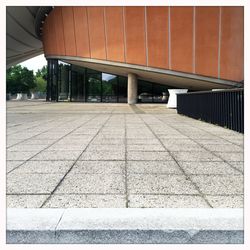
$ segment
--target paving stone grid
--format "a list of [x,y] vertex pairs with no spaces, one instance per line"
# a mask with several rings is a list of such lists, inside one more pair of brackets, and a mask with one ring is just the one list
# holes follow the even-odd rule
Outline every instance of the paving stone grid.
[[25,102],[8,101],[7,106],[7,207],[37,208],[100,207],[120,208],[124,207],[135,208],[157,207],[210,208],[227,207],[232,208],[243,207],[243,135],[227,129],[176,114],[176,111],[157,104],[143,104],[132,106],[125,104],[108,104]]

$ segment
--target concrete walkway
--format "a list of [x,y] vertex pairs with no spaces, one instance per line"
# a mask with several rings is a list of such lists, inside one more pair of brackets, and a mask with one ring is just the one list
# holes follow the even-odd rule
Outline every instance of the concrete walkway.
[[125,104],[95,104],[30,102],[8,101],[7,106],[7,202],[8,208],[127,208],[239,208],[243,207],[243,135],[236,132],[213,125],[178,115],[175,110],[169,110],[162,104],[129,106]]

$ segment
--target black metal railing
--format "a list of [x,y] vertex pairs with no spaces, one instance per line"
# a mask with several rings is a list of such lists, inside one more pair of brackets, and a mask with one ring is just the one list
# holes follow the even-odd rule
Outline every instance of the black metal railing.
[[186,94],[177,94],[177,110],[178,114],[182,114],[190,117],[228,128],[241,133],[244,133],[244,89],[231,89],[229,90],[205,91],[185,93]]

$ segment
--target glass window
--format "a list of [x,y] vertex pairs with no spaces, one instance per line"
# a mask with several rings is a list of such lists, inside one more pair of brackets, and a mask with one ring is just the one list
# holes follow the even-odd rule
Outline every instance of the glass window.
[[169,94],[168,91],[168,89],[169,87],[165,85],[155,84],[153,84],[153,102],[160,103],[167,103]]
[[138,83],[138,102],[141,103],[149,103],[153,101],[152,94],[152,83],[150,83],[145,81],[139,80]]
[[60,64],[59,67],[59,75],[58,92],[58,100],[60,101],[64,101],[69,99],[69,65],[65,64]]
[[127,101],[127,79],[126,77],[118,76],[118,102],[121,103],[126,103]]
[[109,74],[103,73],[102,74],[102,102],[117,102],[117,76]]
[[95,74],[97,73],[92,74],[94,73],[89,74],[88,72],[87,76],[86,93],[86,100],[89,102],[99,102],[103,101],[101,100],[102,94],[101,96],[102,90],[102,84],[101,73]]

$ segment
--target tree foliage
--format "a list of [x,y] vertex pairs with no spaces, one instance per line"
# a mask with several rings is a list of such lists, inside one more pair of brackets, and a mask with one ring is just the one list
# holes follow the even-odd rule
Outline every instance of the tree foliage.
[[42,77],[45,81],[47,78],[47,66],[43,66],[42,68],[37,70],[36,75],[36,77]]
[[34,88],[36,86],[34,77],[33,70],[29,70],[25,67],[20,66],[22,65],[17,65],[8,69],[7,72],[6,80],[7,86],[7,92],[12,94],[21,93],[29,93],[30,89]]
[[30,70],[25,67],[22,67],[21,65],[17,65],[12,67],[7,70],[6,75],[7,93],[15,94],[18,93],[29,93],[30,91],[34,91],[45,92],[46,88],[47,66],[43,66],[42,68],[37,70],[35,77],[33,71],[34,70]]
[[46,87],[47,83],[45,79],[41,76],[39,76],[37,77],[36,75],[35,79],[36,87],[32,90],[38,92],[44,92],[42,93],[46,92]]

